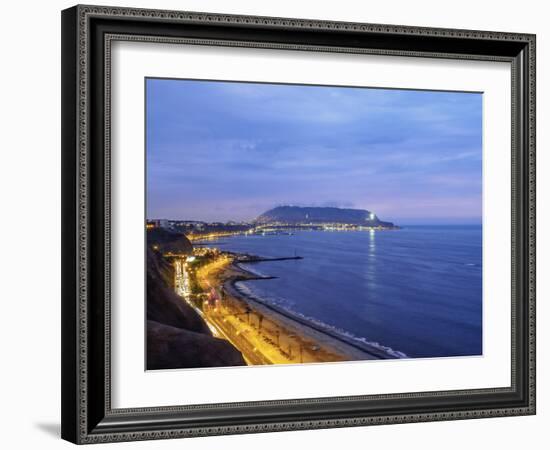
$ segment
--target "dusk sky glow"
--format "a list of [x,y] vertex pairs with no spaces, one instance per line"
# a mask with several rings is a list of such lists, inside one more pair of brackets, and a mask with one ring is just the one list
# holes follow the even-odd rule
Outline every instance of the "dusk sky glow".
[[482,212],[482,94],[378,89],[180,80],[146,79],[147,217],[185,220],[234,221],[251,220],[270,208],[280,205],[351,207],[372,210],[380,219],[402,224],[480,224]]

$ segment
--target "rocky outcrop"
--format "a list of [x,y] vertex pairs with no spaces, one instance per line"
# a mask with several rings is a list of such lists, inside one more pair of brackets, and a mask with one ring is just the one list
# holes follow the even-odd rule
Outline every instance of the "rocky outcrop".
[[187,330],[148,320],[147,325],[147,366],[148,370],[161,369],[233,366],[245,365],[245,363],[240,353],[227,341],[209,336],[204,334]]
[[160,228],[155,228],[147,231],[147,242],[148,246],[152,247],[156,250],[162,253],[186,254],[190,254],[193,248],[191,243],[183,233],[179,233]]

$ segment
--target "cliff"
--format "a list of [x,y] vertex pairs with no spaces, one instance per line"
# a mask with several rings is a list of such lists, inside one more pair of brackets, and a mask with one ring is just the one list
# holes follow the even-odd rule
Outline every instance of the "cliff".
[[183,235],[160,229],[148,230],[147,238],[147,369],[159,369],[234,366],[246,364],[241,354],[227,341],[214,337],[206,324],[199,314],[173,291],[174,275],[173,265],[163,255],[163,250],[179,254],[192,252],[192,245]]
[[277,222],[289,224],[306,223],[320,224],[321,223],[333,223],[371,226],[394,227],[394,223],[380,221],[376,215],[367,210],[330,207],[309,207],[287,206],[279,206],[263,213],[254,221],[259,224],[265,224]]
[[155,228],[147,231],[147,243],[148,247],[154,247],[158,252],[165,253],[169,252],[177,254],[191,254],[193,249],[191,242],[187,239],[183,233],[174,232],[161,228]]

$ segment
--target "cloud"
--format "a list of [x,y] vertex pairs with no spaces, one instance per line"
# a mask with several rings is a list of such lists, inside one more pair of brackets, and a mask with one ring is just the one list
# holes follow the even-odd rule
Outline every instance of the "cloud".
[[[147,80],[147,143],[148,215],[179,218],[191,217],[212,220],[231,212],[236,220],[251,218],[280,202],[309,205],[355,206],[375,210],[371,205],[379,205],[388,216],[394,216],[410,210],[402,199],[413,196],[417,205],[416,213],[431,217],[432,212],[453,217],[472,213],[472,202],[481,205],[481,94],[475,94],[354,88],[167,80]],[[443,198],[456,200],[453,205],[437,200]]]

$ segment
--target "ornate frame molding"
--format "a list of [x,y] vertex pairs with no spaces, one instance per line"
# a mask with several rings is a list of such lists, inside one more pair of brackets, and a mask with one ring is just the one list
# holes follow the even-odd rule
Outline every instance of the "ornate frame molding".
[[[63,12],[64,45],[63,54],[63,160],[64,217],[63,289],[63,378],[72,380],[63,389],[63,437],[76,443],[89,443],[321,428],[535,414],[535,51],[535,35],[523,34],[294,19],[90,6],[77,6]],[[507,61],[512,64],[512,130],[513,178],[512,244],[513,298],[512,386],[508,388],[348,397],[157,408],[112,410],[110,400],[110,84],[111,43],[116,40],[254,47],[258,48],[393,55],[400,56]],[[455,408],[423,412],[382,414],[363,414],[352,417],[284,420],[260,423],[169,426],[171,415],[200,410],[206,417],[209,409],[253,407],[288,407],[329,404],[351,400],[376,401],[395,399],[412,402],[429,397],[467,397],[471,400],[478,396],[517,393],[519,382],[524,387],[521,398],[502,407]],[[484,42],[498,42],[503,50],[492,54],[464,51],[449,53],[434,49],[361,47],[297,42],[287,43],[226,38],[152,36],[143,34],[91,30],[99,19],[125,24],[128,20],[143,26],[155,22],[172,27],[191,25],[210,29],[222,27],[228,30],[235,25],[253,33],[259,29],[279,34],[315,30],[333,33],[343,37],[351,33],[376,37],[380,42],[389,37],[403,39],[425,37],[437,43],[441,39],[468,42],[474,51]],[[97,393],[97,383],[91,380],[90,366],[97,366],[97,360],[90,358],[90,350],[103,343],[104,364],[101,371],[104,375],[102,407],[91,403],[90,396]],[[104,70],[102,101],[104,123],[100,128],[102,139],[94,137],[94,116],[90,113],[99,94],[96,77]],[[103,324],[97,324],[92,318],[94,279],[103,272]],[[91,162],[99,141],[103,147],[102,180],[97,178],[97,169]],[[103,221],[102,238],[97,241],[97,227],[98,221]],[[104,49],[100,59],[95,55],[102,52],[94,41],[98,35]],[[516,336],[522,337],[522,347],[517,347]],[[95,191],[97,183],[102,183],[101,191]],[[96,200],[102,206],[94,209]]]

